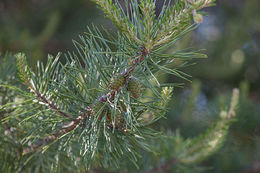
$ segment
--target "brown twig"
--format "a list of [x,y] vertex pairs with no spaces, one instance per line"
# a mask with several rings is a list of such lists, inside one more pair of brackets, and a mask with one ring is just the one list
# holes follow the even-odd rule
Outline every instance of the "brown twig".
[[[49,108],[53,110],[62,116],[64,116],[68,118],[73,118],[72,116],[60,110],[53,104],[51,100],[49,100],[45,97],[39,91],[35,90],[31,83],[30,84],[31,75],[30,73],[26,73],[26,71],[21,69],[19,69],[21,76],[22,80],[23,78],[24,83],[36,97],[49,107]],[[23,56],[19,55],[21,56],[20,58],[18,54],[18,60],[19,66],[24,68],[28,68],[26,61],[25,61]]]
[[36,150],[45,146],[52,142],[61,136],[70,132],[76,128],[78,126],[82,119],[86,118],[90,115],[90,111],[88,111],[88,112],[82,115],[78,116],[78,118],[63,126],[61,130],[59,130],[55,133],[51,135],[44,137],[37,142],[37,144],[31,146],[31,147],[23,149],[23,155],[36,151]]
[[[82,120],[87,118],[91,115],[91,111],[89,108],[86,113],[82,115],[80,115],[74,120],[67,124],[63,126],[61,130],[59,130],[53,134],[42,138],[34,145],[28,148],[23,149],[23,155],[36,151],[36,150],[45,146],[57,139],[63,135],[70,132],[76,128]],[[149,53],[145,48],[141,48],[143,49],[139,52],[140,55],[137,59],[133,60],[131,66],[127,68],[126,69],[122,74],[125,76],[129,76],[140,63],[140,62],[144,61],[144,57]],[[49,100],[44,97],[38,92],[34,90],[31,91],[43,102],[48,105],[51,109],[56,111],[57,112],[61,115],[67,117],[72,118],[71,116],[61,111],[53,104]],[[117,89],[103,95],[96,100],[98,100],[104,102],[110,101],[111,102],[114,100],[115,96],[118,91],[118,89]],[[124,132],[125,132],[125,129],[119,129]]]
[[36,96],[38,98],[44,103],[51,109],[53,110],[62,116],[68,117],[69,118],[73,118],[72,116],[60,110],[49,100],[37,91],[35,90],[31,90]]

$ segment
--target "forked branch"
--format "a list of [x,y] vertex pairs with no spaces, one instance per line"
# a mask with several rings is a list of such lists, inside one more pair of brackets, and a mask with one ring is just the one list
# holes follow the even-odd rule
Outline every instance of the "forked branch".
[[[91,107],[88,107],[86,113],[80,115],[74,120],[67,124],[63,125],[62,129],[55,132],[51,135],[44,137],[36,142],[36,144],[30,147],[23,149],[23,154],[27,154],[35,151],[36,150],[41,148],[49,144],[65,134],[66,134],[72,131],[79,125],[81,121],[86,119],[87,118],[92,114],[91,109]],[[147,50],[142,49],[139,53],[140,55],[137,59],[133,60],[131,66],[125,69],[122,73],[125,76],[129,76],[139,64],[143,61],[145,56],[149,53]],[[34,92],[39,99],[48,105],[51,109],[56,111],[57,112],[61,115],[67,117],[72,117],[67,114],[61,111],[54,105],[48,101],[45,97],[41,96],[41,94],[33,90],[32,92]],[[108,102],[106,101],[112,102],[114,99],[117,92],[117,90],[112,90],[108,93],[106,93],[99,97],[97,100],[103,102]],[[123,130],[125,129],[120,129]]]

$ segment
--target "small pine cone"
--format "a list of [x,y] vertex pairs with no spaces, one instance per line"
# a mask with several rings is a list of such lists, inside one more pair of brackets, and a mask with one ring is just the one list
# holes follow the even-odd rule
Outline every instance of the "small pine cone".
[[[118,127],[120,126],[121,120],[122,119],[121,112],[120,113],[119,109],[117,109],[115,115],[115,126]],[[111,110],[107,111],[107,115],[106,119],[111,123],[113,122],[113,120],[111,116],[111,111],[109,111]]]
[[142,86],[141,83],[135,78],[131,77],[128,79],[128,84],[127,88],[133,98],[138,99],[141,95],[142,90]]
[[114,76],[111,78],[110,84],[110,88],[113,90],[117,90],[122,86],[125,84],[125,78],[122,74],[118,74]]
[[92,115],[96,115],[102,107],[103,107],[104,103],[100,101],[95,101],[95,102],[91,107],[92,111]]

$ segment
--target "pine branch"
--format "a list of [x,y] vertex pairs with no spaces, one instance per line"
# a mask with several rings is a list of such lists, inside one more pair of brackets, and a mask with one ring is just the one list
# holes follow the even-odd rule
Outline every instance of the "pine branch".
[[30,82],[31,78],[31,70],[28,65],[26,59],[25,55],[21,53],[19,53],[15,55],[17,59],[17,67],[19,71],[19,73],[18,73],[20,78],[29,89],[33,89],[33,87]]
[[25,155],[29,153],[33,152],[39,149],[40,149],[56,140],[60,137],[74,130],[78,125],[81,121],[90,115],[90,112],[87,112],[87,113],[80,115],[76,120],[72,121],[69,123],[63,126],[62,129],[56,132],[51,135],[45,137],[37,141],[37,144],[33,145],[32,146],[28,148],[24,148],[23,151],[23,155]]
[[220,114],[220,119],[217,121],[215,125],[206,131],[206,133],[192,140],[182,153],[178,156],[178,159],[180,163],[189,164],[195,163],[205,159],[206,158],[217,151],[223,144],[228,132],[228,130],[231,124],[234,120],[235,114],[236,116],[235,110],[239,101],[239,91],[238,89],[234,89],[229,110],[227,111],[221,111]]
[[[208,157],[220,148],[223,144],[228,132],[228,130],[234,120],[239,99],[239,90],[234,88],[229,110],[220,112],[220,119],[202,135],[198,137],[191,140],[183,140],[177,132],[176,136],[171,135],[166,138],[166,148],[163,148],[167,151],[168,147],[172,150],[173,145],[181,145],[176,147],[180,147],[176,153],[173,154],[176,156],[170,156],[164,163],[149,170],[145,173],[165,172],[170,169],[177,164],[181,164],[190,165],[198,162],[203,160]],[[161,146],[160,146],[159,150],[162,150]],[[164,144],[160,144],[163,146]],[[162,142],[163,143],[163,139]]]
[[37,91],[35,89],[31,89],[31,92],[34,93],[35,96],[47,106],[51,109],[56,112],[60,115],[65,117],[73,119],[74,118],[70,115],[58,109],[57,106],[54,105],[50,99],[48,99],[41,94]]
[[114,4],[112,0],[91,0],[93,1],[98,5],[101,10],[105,13],[106,17],[110,19],[117,27],[120,30],[126,35],[129,41],[133,40],[140,45],[141,43],[140,39],[137,36],[136,31],[136,27],[127,20],[125,14],[122,17],[121,14],[124,13],[120,7],[118,6],[120,6],[117,0],[116,1]]
[[[88,107],[86,113],[82,115],[79,115],[76,119],[65,125],[64,125],[62,129],[52,135],[47,136],[39,140],[36,145],[31,146],[33,147],[23,149],[23,155],[33,152],[38,149],[42,148],[47,145],[54,141],[60,137],[72,131],[79,125],[81,121],[87,119],[92,113],[93,115],[93,111],[91,107]],[[122,75],[127,76],[129,76],[140,63],[144,60],[144,58],[148,53],[147,51],[142,49],[138,54],[140,54],[139,58],[133,60],[132,64],[130,67],[126,68],[122,74]],[[105,94],[99,97],[97,100],[104,103],[108,101],[113,102],[115,95],[122,86],[121,87],[116,89],[112,89],[111,92]],[[60,114],[67,117],[72,117],[59,110],[44,97],[42,96],[36,91],[32,89],[32,92],[36,94],[37,97],[45,103],[52,109],[56,111]],[[125,129],[120,129],[124,132],[125,132]],[[109,125],[108,126],[112,128],[114,128]]]
[[143,35],[146,37],[142,40],[146,40],[145,41],[144,45],[146,45],[146,47],[149,51],[150,46],[151,47],[153,35],[155,32],[155,28],[154,23],[156,22],[155,17],[156,17],[155,10],[155,1],[153,0],[148,0],[144,1],[141,1],[139,7],[142,14],[144,16],[142,21],[144,29],[143,28],[142,34],[139,35]]
[[[47,106],[51,109],[56,112],[60,115],[69,118],[73,118],[72,116],[58,109],[57,106],[54,105],[50,99],[48,99],[41,94],[40,92],[36,90],[34,83],[32,81],[32,75],[34,75],[32,72],[32,71],[28,66],[25,55],[21,53],[19,53],[15,55],[17,59],[18,69],[20,73],[19,74],[20,77],[24,83],[37,98],[41,101]],[[59,56],[57,56],[57,57],[53,64],[56,62],[57,62]]]
[[[159,107],[161,109],[158,109],[152,112],[144,113],[140,119],[144,124],[144,125],[148,125],[154,123],[160,116],[158,118],[158,114],[159,115],[163,116],[167,111],[167,107],[169,102],[170,101],[173,90],[173,87],[163,87],[161,93],[161,95],[162,99],[161,99],[157,102],[154,103],[154,105]],[[149,118],[146,118],[147,117]]]
[[[185,66],[187,61],[196,57],[206,57],[196,51],[189,52],[179,51],[170,55],[161,53],[163,49],[173,43],[186,33],[194,29],[190,23],[190,16],[198,15],[197,11],[211,5],[214,0],[181,1],[180,6],[176,5],[172,11],[163,11],[159,17],[155,20],[155,0],[145,0],[139,4],[135,1],[130,3],[131,12],[125,13],[119,3],[111,0],[95,0],[107,17],[113,21],[120,31],[118,39],[108,40],[104,38],[98,29],[94,28],[94,33],[90,31],[87,37],[81,37],[82,45],[74,41],[77,53],[68,53],[65,57],[68,61],[65,65],[57,64],[58,57],[54,60],[50,57],[46,66],[38,65],[38,73],[34,74],[28,66],[23,54],[17,55],[19,73],[21,79],[39,101],[47,106],[46,110],[21,111],[27,119],[41,115],[45,116],[53,112],[58,114],[57,118],[44,117],[45,123],[35,122],[42,125],[37,135],[32,135],[28,138],[36,138],[36,142],[23,150],[23,156],[43,148],[48,148],[48,145],[60,140],[59,147],[68,146],[70,156],[77,160],[78,155],[82,156],[87,168],[96,160],[104,167],[112,163],[119,167],[120,158],[127,157],[136,164],[138,155],[136,148],[140,147],[149,151],[151,147],[146,140],[155,134],[152,130],[144,130],[146,126],[156,121],[164,115],[173,87],[163,87],[157,79],[159,71],[171,74],[185,79],[190,77],[178,69]],[[227,128],[235,115],[234,107],[237,105],[238,95],[233,98],[230,109],[225,115],[221,113],[222,119],[208,133],[202,136],[197,140],[193,140],[178,157],[170,159],[158,167],[153,168],[151,172],[163,171],[167,170],[176,163],[191,163],[214,152],[221,145],[217,145],[227,133]],[[150,97],[152,101],[139,100],[141,84],[156,96]],[[139,118],[148,112],[153,112],[154,118],[147,123],[143,123]],[[169,68],[176,57],[186,62],[173,68]],[[75,141],[79,142],[73,151],[71,144]],[[81,150],[74,156],[74,150]],[[51,124],[47,127],[41,124],[47,123]],[[28,112],[34,115],[26,117]],[[209,143],[213,145],[204,145],[200,143]],[[59,140],[67,135],[67,139]],[[117,51],[113,51],[116,46]],[[150,81],[155,81],[156,85]],[[78,127],[83,127],[78,131]]]
[[182,9],[177,8],[175,4],[174,8],[176,9],[171,9],[169,8],[167,12],[164,16],[168,16],[169,17],[165,21],[161,23],[160,29],[158,29],[158,34],[157,32],[156,36],[153,41],[153,47],[158,46],[168,42],[173,38],[174,38],[179,35],[182,31],[186,30],[190,25],[190,16],[193,16],[194,12],[198,11],[204,8],[212,6],[214,4],[215,0],[184,0],[183,3],[184,3],[184,7],[182,7]]
[[[153,48],[163,44],[167,43],[175,38],[181,34],[185,30],[191,26],[191,15],[195,19],[202,17],[197,11],[214,5],[215,0],[184,0],[178,1],[176,5],[171,9],[170,7],[166,8],[166,11],[163,10],[157,20],[155,18],[155,1],[151,0],[144,0],[138,5],[136,0],[132,3],[132,9],[131,13],[134,18],[130,19],[130,15],[125,13],[122,9],[117,0],[114,4],[112,0],[102,1],[104,0],[93,0],[107,16],[107,18],[111,19],[114,23],[127,37],[129,41],[134,40],[139,45],[145,46],[148,51]],[[138,23],[139,17],[143,19],[142,24]],[[137,11],[140,9],[141,10],[141,14]],[[196,24],[198,22],[195,20]],[[130,12],[127,10],[128,13]],[[144,35],[145,37],[141,36]]]

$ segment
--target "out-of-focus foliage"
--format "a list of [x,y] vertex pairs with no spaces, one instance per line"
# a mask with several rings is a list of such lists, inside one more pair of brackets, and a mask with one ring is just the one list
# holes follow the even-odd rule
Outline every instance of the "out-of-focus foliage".
[[209,11],[209,16],[204,18],[204,22],[194,35],[194,42],[201,47],[206,48],[209,58],[198,66],[198,68],[194,68],[192,74],[202,79],[208,80],[211,87],[225,84],[238,86],[241,81],[245,80],[249,82],[252,90],[259,92],[260,84],[260,49],[259,45],[260,41],[260,12],[259,14],[260,1],[256,0],[252,0],[248,1],[244,0],[224,0],[218,2],[215,10]]
[[94,4],[88,0],[35,0],[0,0],[0,52],[10,51],[15,52],[20,51],[25,52],[34,63],[39,59],[43,60],[43,57],[46,57],[47,53],[51,53],[56,54],[58,50],[62,50],[69,49],[71,45],[71,39],[86,31],[86,26],[90,25],[94,23],[98,24],[103,23],[103,14],[97,11]]
[[[242,96],[238,116],[238,120],[232,127],[228,139],[224,147],[211,160],[204,163],[206,165],[214,165],[211,172],[216,172],[227,173],[232,172],[245,173],[255,173],[260,172],[260,91],[260,16],[259,10],[260,6],[260,0],[226,0],[222,1],[217,1],[217,5],[214,10],[210,11],[208,17],[204,17],[204,22],[194,35],[194,42],[201,47],[206,48],[209,58],[200,62],[199,64],[190,69],[192,74],[201,80],[201,84],[194,82],[191,90],[187,90],[181,95],[182,101],[178,98],[173,102],[178,105],[173,105],[172,121],[175,126],[182,126],[183,134],[190,135],[204,128],[210,122],[214,121],[214,117],[207,115],[210,112],[218,110],[226,104],[222,101],[227,97],[226,91],[231,87],[240,87]],[[176,103],[183,102],[184,98],[188,100],[187,108],[181,105]],[[195,97],[197,95],[195,103],[191,101],[191,97]],[[195,94],[190,95],[192,89]],[[191,107],[192,104],[196,104]]]
[[[208,161],[201,163],[211,172],[229,173],[231,172],[246,173],[244,172],[256,173],[260,171],[260,118],[259,114],[260,110],[260,41],[260,15],[259,11],[260,5],[260,0],[218,0],[217,5],[214,10],[210,9],[207,17],[204,17],[204,23],[195,31],[197,33],[186,38],[187,42],[183,41],[179,43],[182,48],[191,38],[193,42],[191,46],[198,45],[202,48],[207,48],[208,59],[200,60],[199,64],[187,69],[188,72],[199,79],[194,82],[182,92],[182,90],[175,90],[175,96],[171,103],[171,108],[167,120],[159,122],[158,128],[162,128],[180,129],[180,133],[186,137],[192,137],[204,130],[217,119],[217,112],[227,104],[225,101],[229,96],[226,92],[234,87],[240,87],[242,92],[242,96],[240,104],[240,109],[237,116],[238,121],[231,127],[231,132],[222,149]],[[102,23],[107,22],[100,11],[95,8],[94,4],[87,0],[0,0],[0,52],[4,52],[8,51],[15,52],[19,50],[24,52],[33,60],[32,63],[39,59],[42,59],[48,53],[55,53],[61,50],[71,49],[71,38],[76,39],[77,35],[85,31],[86,26],[92,23]],[[203,168],[196,168],[192,167],[191,170],[195,172],[202,172]],[[12,157],[9,159],[15,159],[14,151],[10,150]],[[183,168],[178,167],[179,172],[188,171]],[[215,116],[212,112],[216,112]],[[209,165],[213,167],[206,167]]]
[[[240,86],[241,94],[237,120],[232,127],[223,148],[221,148],[217,154],[213,156],[208,161],[201,163],[210,172],[219,172],[223,173],[236,172],[242,173],[251,171],[255,173],[259,170],[260,146],[259,130],[260,130],[259,125],[260,120],[259,113],[260,109],[259,102],[255,102],[248,94],[249,83],[243,81]],[[164,128],[179,129],[181,135],[185,137],[191,137],[201,132],[211,124],[217,120],[218,112],[227,105],[227,101],[230,96],[227,92],[222,89],[222,91],[218,91],[214,89],[215,93],[208,95],[207,92],[207,85],[195,80],[187,89],[172,100],[171,106],[172,108],[167,119],[162,121],[160,125]]]
[[[202,60],[196,65],[188,69],[193,76],[197,78],[186,90],[177,97],[173,98],[170,115],[163,123],[165,128],[180,129],[180,133],[187,137],[193,136],[202,131],[211,123],[215,121],[216,117],[212,115],[212,112],[216,112],[221,108],[225,107],[226,103],[225,101],[228,96],[227,91],[234,87],[240,87],[242,96],[240,102],[240,106],[237,117],[238,121],[234,123],[225,146],[214,156],[209,161],[202,163],[206,166],[211,164],[210,172],[229,173],[229,172],[248,173],[256,173],[260,172],[260,95],[260,15],[259,11],[260,5],[260,0],[219,0],[213,10],[207,11],[209,16],[204,16],[204,20],[201,26],[196,30],[196,34],[190,36],[187,40],[193,39],[191,46],[197,45],[201,48],[205,48],[209,58]],[[188,44],[184,40],[179,46]]]

